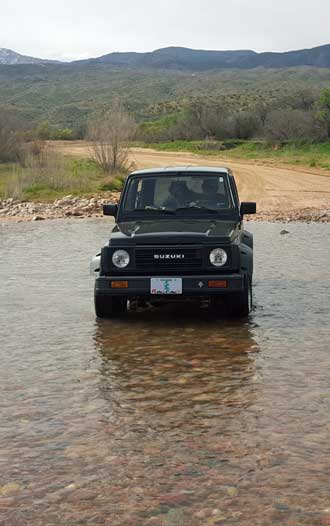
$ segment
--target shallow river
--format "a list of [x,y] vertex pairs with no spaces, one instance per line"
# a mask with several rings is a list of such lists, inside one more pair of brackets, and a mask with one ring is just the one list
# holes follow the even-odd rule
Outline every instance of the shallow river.
[[13,526],[100,526],[202,526],[215,525],[266,526],[270,525],[315,526],[330,525],[330,267],[329,263],[330,225],[290,224],[288,235],[280,235],[283,224],[249,223],[256,243],[255,310],[247,322],[210,318],[207,312],[182,308],[130,315],[123,321],[95,321],[92,302],[92,279],[88,273],[89,261],[109,235],[109,220],[76,220],[0,225],[0,361],[1,408],[0,433],[0,525]]

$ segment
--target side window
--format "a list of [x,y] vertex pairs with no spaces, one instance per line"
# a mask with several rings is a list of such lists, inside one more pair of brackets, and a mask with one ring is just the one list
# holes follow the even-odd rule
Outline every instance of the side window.
[[140,179],[134,179],[130,182],[124,205],[127,210],[133,210],[133,209],[138,207],[138,204],[139,196],[141,192],[142,184],[142,180]]
[[232,189],[234,198],[237,204],[239,204],[239,199],[238,192],[235,180],[233,176],[231,174],[229,180],[231,188]]
[[128,189],[127,196],[125,200],[124,206],[126,210],[133,210],[137,208],[144,208],[147,206],[152,206],[153,204],[154,196],[155,180],[153,179],[134,178],[131,182]]

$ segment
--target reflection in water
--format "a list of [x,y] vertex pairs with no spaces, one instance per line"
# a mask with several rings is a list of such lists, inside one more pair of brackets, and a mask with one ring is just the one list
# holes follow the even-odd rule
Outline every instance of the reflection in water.
[[[258,379],[253,355],[258,349],[250,323],[230,323],[217,320],[209,321],[207,313],[202,321],[200,311],[191,311],[185,321],[172,309],[131,315],[129,320],[124,322],[98,322],[95,337],[96,345],[102,357],[100,388],[114,413],[118,416],[127,409],[128,413],[145,419],[147,429],[164,430],[188,426],[188,430],[215,425],[214,419],[223,419],[224,415],[233,416],[236,410],[241,410],[254,403],[257,393]],[[173,322],[176,316],[178,322]]]

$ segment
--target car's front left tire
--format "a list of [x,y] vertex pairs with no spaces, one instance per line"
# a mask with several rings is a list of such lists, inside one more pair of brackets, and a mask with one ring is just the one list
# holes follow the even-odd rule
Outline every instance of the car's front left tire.
[[252,309],[252,277],[246,275],[244,282],[244,289],[240,292],[236,292],[229,295],[227,299],[227,306],[229,314],[234,317],[241,318],[245,317],[249,315]]
[[125,298],[108,296],[100,294],[97,292],[95,292],[94,297],[94,303],[96,316],[100,318],[117,318],[125,315],[127,311],[127,299]]

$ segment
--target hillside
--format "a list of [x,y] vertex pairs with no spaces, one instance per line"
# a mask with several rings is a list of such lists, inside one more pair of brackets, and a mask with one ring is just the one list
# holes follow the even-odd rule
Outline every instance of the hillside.
[[82,64],[56,64],[0,66],[0,106],[16,114],[30,127],[45,119],[58,126],[79,127],[87,115],[101,105],[109,103],[114,96],[122,96],[130,111],[140,120],[152,118],[175,111],[187,100],[196,97],[228,98],[241,106],[259,99],[271,100],[280,93],[293,91],[299,89],[311,89],[317,91],[330,85],[330,69],[305,67],[282,69],[254,69],[250,70],[228,69],[217,71],[192,72],[173,70],[151,70],[147,68],[122,68],[96,63],[84,63]]

